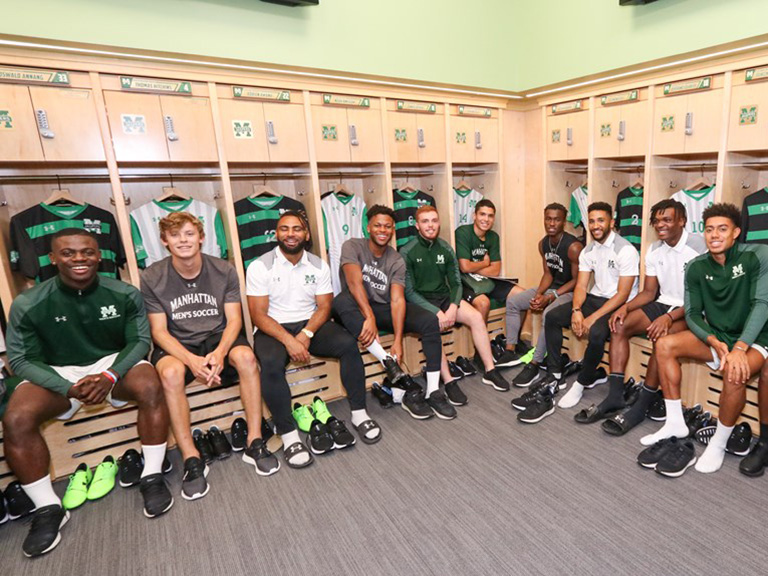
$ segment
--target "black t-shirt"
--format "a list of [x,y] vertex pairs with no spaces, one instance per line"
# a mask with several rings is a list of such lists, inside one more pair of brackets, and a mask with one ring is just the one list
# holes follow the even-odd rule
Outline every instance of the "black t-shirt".
[[306,219],[306,211],[304,206],[300,201],[284,196],[276,197],[247,197],[234,203],[240,247],[245,269],[253,261],[275,247],[276,243],[275,233],[277,222],[284,212],[290,210],[299,211]]
[[546,264],[553,278],[551,289],[557,289],[572,280],[571,264],[568,255],[568,250],[572,243],[579,241],[576,237],[569,233],[564,232],[560,242],[554,246],[550,245],[550,241],[547,235],[541,240],[540,245]]

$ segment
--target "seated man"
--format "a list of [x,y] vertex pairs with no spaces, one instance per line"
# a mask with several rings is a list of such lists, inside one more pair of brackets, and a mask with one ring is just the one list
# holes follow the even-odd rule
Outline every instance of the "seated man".
[[[719,411],[717,428],[706,449],[696,463],[695,454],[690,454],[686,467],[694,463],[697,470],[704,473],[716,472],[722,466],[726,444],[746,402],[746,381],[762,367],[768,353],[768,246],[753,244],[747,245],[736,242],[740,232],[740,211],[734,205],[724,203],[711,205],[703,211],[704,235],[709,252],[690,261],[685,273],[685,317],[689,329],[657,340],[655,352],[666,409],[666,422],[659,432],[641,438],[642,445],[650,445],[671,437],[684,438],[689,432],[684,420],[681,402],[681,360],[685,358],[701,361],[723,374],[723,386],[719,399]],[[762,409],[761,421],[768,419]],[[761,424],[761,432],[767,432],[765,425]]]
[[[611,330],[609,390],[606,398],[596,407],[586,410],[591,415],[585,423],[594,422],[624,407],[624,373],[630,354],[629,339],[635,335],[644,334],[654,343],[663,336],[687,330],[684,315],[684,273],[688,262],[706,251],[706,244],[701,236],[689,234],[685,229],[687,218],[684,204],[672,199],[664,199],[651,208],[650,218],[659,240],[651,245],[646,254],[645,263],[645,277],[643,289],[637,296],[615,311],[609,321]],[[644,420],[649,407],[657,394],[659,379],[656,355],[652,354],[648,361],[645,382],[635,403],[625,411],[606,421],[602,426],[605,431],[614,435],[622,435]]]
[[[416,212],[415,218],[418,235],[401,249],[401,253],[406,263],[406,299],[436,315],[442,331],[448,330],[457,322],[465,324],[470,328],[476,350],[484,368],[482,381],[498,390],[505,391],[509,390],[509,384],[495,368],[486,326],[482,314],[462,299],[462,289],[458,264],[455,253],[448,243],[438,237],[440,229],[439,215],[433,206],[422,206]],[[438,390],[434,380],[426,392],[428,398]]]
[[[440,328],[436,317],[419,306],[405,301],[406,266],[402,256],[389,245],[395,230],[394,210],[377,204],[367,211],[369,239],[348,239],[341,248],[342,292],[334,299],[333,308],[340,321],[354,337],[386,367],[388,375],[393,384],[403,375],[395,360],[403,357],[403,335],[405,331],[421,334],[426,363],[428,388],[433,391],[426,399],[429,410],[422,410],[423,396],[410,391],[404,396],[402,405],[413,417],[421,419],[431,416],[432,412],[440,418],[451,419],[457,415],[452,405],[466,404],[466,398],[449,372],[447,362],[443,362]],[[381,328],[394,333],[394,341],[391,348],[394,358],[386,353],[379,342],[378,331]],[[445,382],[445,395],[438,390],[441,371]]]
[[522,323],[521,312],[528,310],[542,313],[542,326],[532,359],[513,380],[513,384],[519,387],[527,387],[538,377],[540,366],[546,356],[546,338],[544,328],[547,314],[559,305],[571,302],[578,272],[579,256],[583,248],[582,243],[573,235],[564,231],[567,211],[563,205],[556,203],[547,205],[544,211],[544,224],[546,235],[539,243],[539,251],[542,258],[543,272],[538,288],[525,290],[518,286],[514,287],[506,301],[506,351],[497,361],[497,367],[514,366],[521,363],[521,356],[515,351]]
[[239,381],[241,397],[248,425],[248,438],[243,460],[255,466],[257,474],[267,476],[279,470],[279,462],[267,449],[261,437],[261,398],[259,376],[255,356],[243,332],[241,294],[236,271],[229,262],[200,252],[204,239],[203,224],[188,212],[174,212],[159,221],[160,240],[170,253],[168,257],[151,265],[142,275],[141,286],[155,347],[151,358],[160,376],[169,410],[172,430],[183,459],[182,497],[188,501],[204,497],[210,489],[206,479],[208,469],[194,443],[190,429],[190,409],[185,387],[195,379],[209,386],[216,384],[230,385]]
[[[285,375],[285,368],[289,360],[296,362],[307,362],[311,355],[339,358],[342,383],[346,390],[351,410],[351,420],[364,442],[374,442],[381,436],[381,428],[367,415],[364,367],[356,339],[340,325],[330,321],[333,296],[328,265],[322,259],[304,250],[310,238],[308,224],[300,213],[290,210],[281,215],[276,228],[277,247],[252,263],[247,270],[247,291],[250,314],[257,331],[254,337],[254,350],[261,365],[264,384],[262,394],[272,414],[277,434],[281,435],[286,463],[293,468],[302,468],[314,462],[312,455],[301,441],[292,415],[290,390]],[[329,429],[334,439],[350,436],[341,420],[331,419]]]
[[50,454],[40,430],[43,423],[71,410],[70,398],[89,406],[118,400],[135,402],[138,406],[137,426],[145,461],[140,486],[146,517],[155,517],[169,510],[174,502],[162,476],[168,430],[168,415],[157,373],[144,358],[149,351],[150,335],[142,298],[138,290],[127,283],[96,275],[101,257],[97,240],[84,229],[68,228],[55,233],[52,237],[50,259],[59,274],[17,296],[11,308],[7,336],[8,358],[13,371],[24,380],[12,393],[3,422],[5,458],[36,508],[29,533],[21,547],[27,557],[41,555],[53,549],[60,542],[60,530],[69,518],[53,488],[49,474]]

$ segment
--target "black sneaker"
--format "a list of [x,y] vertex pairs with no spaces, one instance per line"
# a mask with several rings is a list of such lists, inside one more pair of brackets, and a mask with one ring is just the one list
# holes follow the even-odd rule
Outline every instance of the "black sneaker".
[[190,457],[184,461],[184,471],[182,479],[182,497],[186,500],[195,500],[204,497],[209,491],[210,487],[206,479],[209,472],[209,468],[200,458],[194,457]]
[[32,557],[39,556],[48,552],[57,546],[61,538],[60,531],[69,519],[69,512],[63,509],[62,506],[54,504],[40,508],[34,514],[29,532],[23,543],[22,548],[24,555],[28,557]]
[[640,452],[637,458],[638,464],[646,468],[655,469],[665,453],[677,445],[678,441],[677,437],[672,437],[659,441]]
[[170,473],[173,469],[173,465],[169,458],[168,459],[167,450],[163,460],[162,469],[162,474],[166,475]]
[[503,356],[506,351],[506,349],[495,341],[491,341],[491,350],[493,359],[495,364],[498,364],[499,359]]
[[539,375],[540,373],[538,365],[530,363],[525,365],[521,371],[516,375],[512,381],[512,384],[517,387],[526,388],[530,386]]
[[689,428],[690,436],[694,437],[699,442],[703,444],[708,444],[709,436],[705,440],[699,433],[699,431],[707,427],[716,428],[716,420],[708,410],[702,414],[698,415],[692,424]]
[[655,470],[658,473],[668,477],[677,477],[682,476],[689,467],[695,464],[697,459],[693,443],[690,439],[683,441],[672,443],[671,447],[665,452],[656,465]]
[[748,423],[743,422],[735,426],[729,438],[725,449],[728,453],[739,456],[745,456],[749,453],[752,440],[752,430]]
[[233,450],[238,452],[244,450],[247,446],[248,427],[245,418],[236,418],[231,425],[231,445]]
[[520,422],[530,424],[537,423],[555,412],[555,404],[554,400],[557,392],[547,385],[536,393],[535,400],[531,403],[521,412],[516,416]]
[[138,485],[140,481],[141,474],[143,470],[143,460],[139,452],[134,449],[129,449],[119,458],[118,465],[119,483],[121,487],[126,488],[132,487]]
[[743,474],[752,477],[758,477],[763,475],[765,468],[768,464],[768,441],[761,438],[752,449],[747,457],[742,460],[739,465],[739,471]]
[[666,407],[663,396],[659,391],[657,398],[653,400],[649,407],[647,415],[651,420],[662,422],[666,420]]
[[436,416],[441,419],[448,420],[454,419],[457,415],[456,409],[449,402],[445,392],[439,389],[433,392],[430,396],[426,398],[426,402],[431,408]]
[[455,406],[462,406],[468,403],[467,397],[460,387],[459,387],[458,379],[449,382],[444,385],[446,395],[450,403]]
[[274,436],[275,432],[273,428],[272,421],[267,421],[267,419],[262,416],[261,425],[262,438],[266,443]]
[[397,383],[400,379],[404,377],[404,373],[394,357],[387,355],[385,358],[383,363],[387,376],[392,383]]
[[459,368],[455,362],[449,360],[448,363],[449,371],[452,377],[456,379],[460,379],[464,377],[464,372]]
[[525,393],[511,401],[511,404],[514,409],[523,411],[537,400],[537,396],[540,391],[549,384],[551,384],[553,388],[557,385],[553,384],[556,382],[553,378],[549,377],[542,379],[530,387]]
[[166,512],[173,506],[174,501],[162,474],[152,474],[141,479],[139,488],[144,501],[144,514],[149,518],[153,518]]
[[504,350],[497,359],[495,356],[496,367],[513,367],[518,365],[522,363],[521,356],[514,351],[510,350]]
[[405,410],[415,419],[426,419],[431,418],[434,414],[433,409],[427,404],[423,390],[414,388],[406,391],[403,397],[401,406]]
[[464,376],[471,376],[476,374],[477,370],[470,360],[463,356],[459,356],[456,360],[456,365],[462,372]]
[[624,389],[623,396],[624,402],[626,407],[632,406],[637,400],[641,391],[643,383],[642,381],[638,382],[635,382],[634,378],[630,377],[624,384]]
[[504,334],[502,333],[498,333],[493,340],[494,341],[503,348],[506,348],[507,344],[507,340]]
[[696,419],[703,411],[701,404],[696,404],[695,406],[688,408],[684,408],[683,413],[684,421],[689,430],[690,431],[693,424]]
[[10,520],[10,516],[6,509],[5,500],[2,492],[0,489],[0,525],[1,525]]
[[378,401],[382,408],[390,408],[394,406],[394,402],[390,387],[385,389],[381,384],[375,381],[372,385],[371,392]]
[[222,460],[231,456],[232,451],[232,447],[226,436],[216,425],[210,427],[207,436],[209,442],[217,459]]
[[566,353],[562,353],[562,361],[561,366],[563,367],[562,372],[562,376],[564,379],[571,375],[576,373],[580,371],[582,367],[582,361],[572,361]]
[[200,457],[206,464],[212,462],[215,458],[214,450],[209,440],[204,432],[199,428],[192,429],[193,442],[200,455]]
[[356,442],[354,435],[350,432],[343,421],[338,419],[335,417],[330,417],[326,423],[326,426],[334,440],[334,449],[343,449],[354,445]]
[[22,487],[19,481],[14,481],[7,486],[5,492],[5,497],[7,505],[7,511],[11,520],[15,520],[26,516],[35,511],[35,506]]
[[603,367],[599,367],[595,373],[595,377],[594,381],[590,384],[584,386],[585,389],[589,389],[593,388],[598,385],[606,383],[608,380],[608,375]]
[[[515,352],[521,357],[527,355],[533,347],[524,341],[519,339],[515,346]],[[503,342],[503,347],[507,348],[506,347],[506,338]]]
[[319,455],[324,454],[334,449],[334,440],[326,425],[315,418],[310,425],[309,436],[309,447],[312,453]]
[[493,386],[494,389],[501,391],[509,391],[510,387],[509,383],[507,382],[501,374],[498,369],[494,369],[484,373],[481,381],[485,384]]
[[280,463],[276,456],[269,451],[265,441],[261,438],[257,438],[252,441],[250,446],[246,449],[242,457],[243,461],[254,466],[257,473],[262,476],[269,476],[277,472],[280,468]]

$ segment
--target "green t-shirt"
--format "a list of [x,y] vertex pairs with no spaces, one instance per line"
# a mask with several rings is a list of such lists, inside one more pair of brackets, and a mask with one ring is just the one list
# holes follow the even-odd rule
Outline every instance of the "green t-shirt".
[[[458,227],[455,232],[457,259],[465,259],[474,262],[479,262],[488,254],[491,262],[501,261],[500,246],[500,239],[497,233],[491,230],[486,233],[485,239],[480,238],[475,234],[474,223]],[[461,273],[462,282],[477,294],[485,294],[491,292],[494,286],[493,281],[482,275]]]

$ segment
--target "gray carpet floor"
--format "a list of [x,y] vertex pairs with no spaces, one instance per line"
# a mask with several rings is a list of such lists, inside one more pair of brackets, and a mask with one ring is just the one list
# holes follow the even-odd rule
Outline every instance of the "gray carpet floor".
[[[211,465],[211,492],[202,500],[187,502],[180,497],[180,462],[178,452],[171,453],[176,469],[168,476],[176,501],[168,515],[150,521],[143,516],[139,491],[118,488],[101,502],[89,503],[73,512],[57,550],[33,561],[23,557],[20,547],[29,525],[22,520],[0,526],[0,574],[13,576],[67,574],[185,574],[223,575],[256,574],[366,575],[517,574],[709,574],[768,574],[764,544],[768,536],[768,476],[751,480],[737,473],[738,458],[728,456],[721,472],[708,476],[691,469],[680,479],[668,479],[635,464],[640,437],[660,426],[648,420],[623,438],[608,437],[597,425],[579,426],[571,419],[576,410],[560,410],[537,425],[518,424],[509,401],[521,392],[498,393],[475,377],[462,384],[471,401],[454,421],[416,421],[398,407],[383,411],[373,398],[368,412],[384,427],[383,441],[319,457],[314,465],[301,471],[284,467],[274,476],[262,479],[236,457]],[[588,391],[581,405],[603,398],[604,387]],[[345,401],[330,406],[341,418],[349,417]],[[66,484],[59,482],[56,491],[63,493]]]

